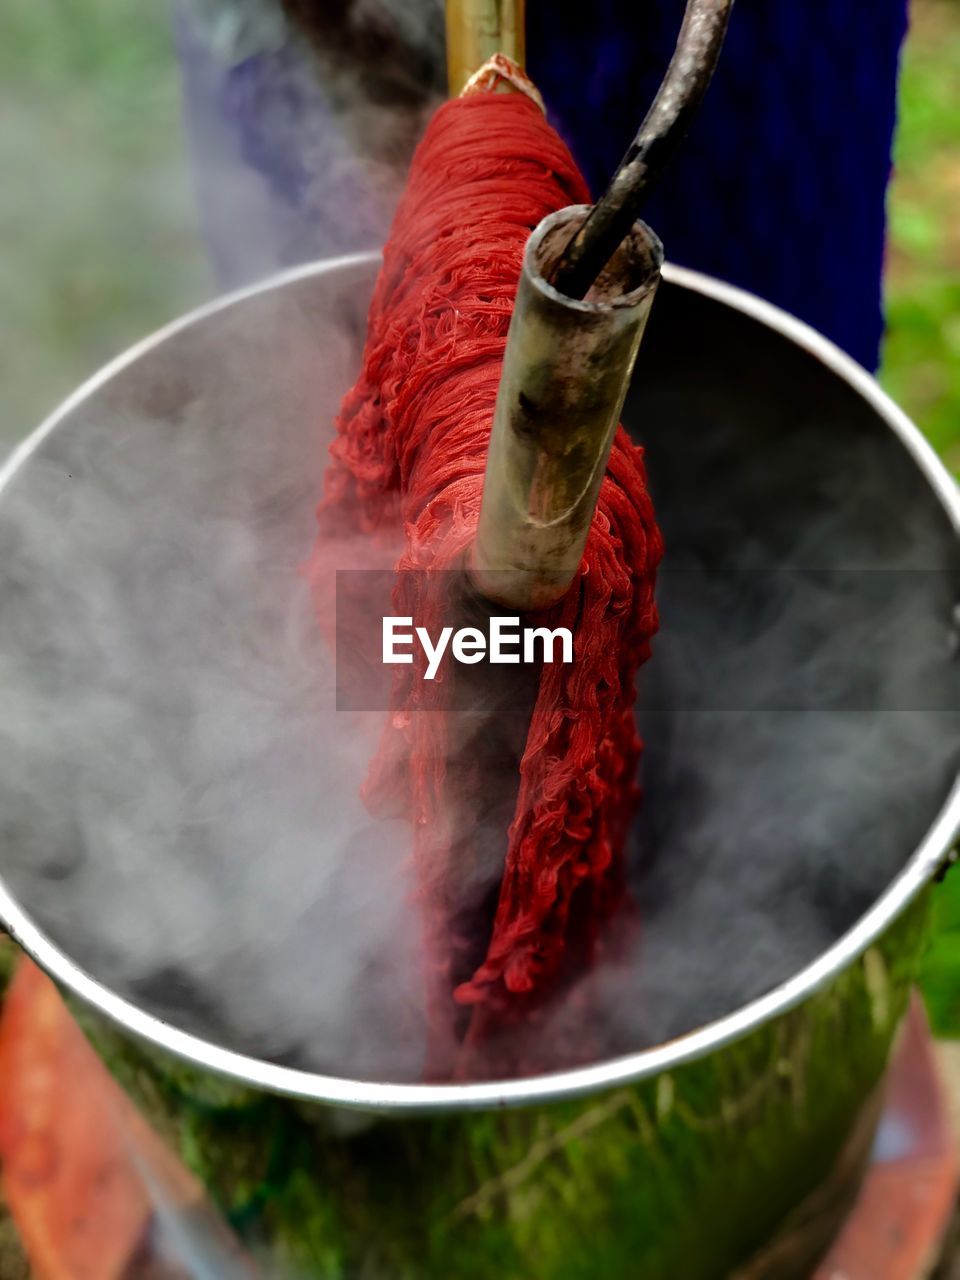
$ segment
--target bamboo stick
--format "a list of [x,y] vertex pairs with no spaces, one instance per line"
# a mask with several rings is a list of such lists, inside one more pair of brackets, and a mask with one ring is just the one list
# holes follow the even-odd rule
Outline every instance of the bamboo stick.
[[525,59],[525,0],[446,0],[447,63],[450,97],[457,96],[474,73],[494,54],[503,53],[522,67]]

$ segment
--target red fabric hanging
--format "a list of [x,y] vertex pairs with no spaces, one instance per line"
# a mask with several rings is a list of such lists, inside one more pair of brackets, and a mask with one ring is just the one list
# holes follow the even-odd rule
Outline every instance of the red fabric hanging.
[[[311,567],[317,581],[330,567],[330,538],[346,531],[402,526],[407,544],[399,574],[395,609],[436,635],[443,621],[450,575],[433,572],[461,567],[477,527],[489,433],[525,240],[545,214],[590,198],[569,152],[533,101],[524,94],[481,92],[446,103],[435,115],[413,160],[407,190],[397,213],[371,308],[362,374],[343,402],[319,515],[321,530]],[[498,905],[482,963],[455,991],[442,886],[458,874],[450,853],[463,810],[446,796],[450,719],[441,711],[444,684],[424,681],[418,665],[397,668],[393,710],[366,788],[371,806],[400,800],[415,828],[435,1021],[453,1020],[457,1004],[480,1006],[470,1034],[535,1004],[559,977],[570,952],[590,956],[600,924],[622,897],[623,841],[637,798],[635,779],[640,747],[633,720],[634,680],[658,624],[652,588],[662,546],[646,484],[641,450],[618,430],[579,575],[565,598],[536,623],[570,627],[575,637],[575,662],[543,666],[520,769],[515,817],[503,836],[504,862]]]

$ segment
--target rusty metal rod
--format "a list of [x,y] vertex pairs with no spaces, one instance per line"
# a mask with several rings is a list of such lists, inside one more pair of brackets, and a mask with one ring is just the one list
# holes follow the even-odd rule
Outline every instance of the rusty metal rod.
[[522,611],[546,607],[564,595],[579,567],[633,365],[660,276],[663,254],[659,239],[642,223],[636,223],[616,250],[607,270],[602,272],[587,301],[563,296],[548,280],[557,257],[588,213],[588,206],[572,206],[544,218],[527,242],[492,426],[478,530],[467,567],[474,585],[489,601]]
[[551,280],[560,292],[572,298],[584,298],[638,217],[642,204],[688,129],[710,83],[718,61],[734,0],[688,0],[676,49],[658,93],[633,142],[605,192],[563,252]]
[[525,57],[525,0],[446,0],[447,65],[450,97],[457,96],[474,73],[495,54],[502,53],[522,68]]

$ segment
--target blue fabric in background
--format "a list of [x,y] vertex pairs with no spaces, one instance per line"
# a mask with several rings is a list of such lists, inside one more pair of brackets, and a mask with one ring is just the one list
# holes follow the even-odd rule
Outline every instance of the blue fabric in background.
[[[737,0],[721,64],[700,116],[644,216],[662,237],[669,258],[745,287],[811,323],[871,369],[876,366],[882,329],[881,286],[885,231],[885,200],[895,119],[898,58],[907,23],[907,0]],[[233,62],[213,57],[198,38],[188,8],[178,25],[188,119],[195,147],[198,187],[208,239],[224,285],[236,284],[275,267],[374,244],[386,230],[394,194],[382,158],[368,164],[364,134],[347,126],[313,56],[298,37]],[[684,0],[591,0],[590,4],[528,0],[528,64],[556,125],[569,143],[595,191],[601,189],[619,161],[659,83],[675,44]],[[403,137],[397,136],[391,154],[405,163]],[[428,8],[437,0],[404,0]]]
[[[876,367],[881,332],[881,282],[885,234],[885,196],[889,176],[899,54],[907,23],[907,0],[736,0],[722,59],[702,111],[660,191],[655,194],[644,216],[662,237],[669,258],[745,287],[811,323],[869,368]],[[528,2],[529,68],[594,189],[600,190],[624,153],[646,104],[650,103],[674,48],[684,0],[593,0],[587,5]]]

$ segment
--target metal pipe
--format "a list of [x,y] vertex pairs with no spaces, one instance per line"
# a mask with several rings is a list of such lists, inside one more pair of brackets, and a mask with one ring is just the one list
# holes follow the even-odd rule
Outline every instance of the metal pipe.
[[589,211],[587,206],[572,206],[545,217],[528,240],[509,334],[491,435],[477,536],[467,566],[474,585],[489,600],[521,611],[552,604],[566,592],[579,567],[635,358],[660,276],[664,252],[658,239],[644,223],[636,223],[585,300],[564,296],[548,280],[558,255]]
[[678,145],[687,132],[707,90],[719,58],[734,0],[688,0],[676,49],[658,93],[633,142],[605,192],[563,252],[551,280],[561,292],[575,299],[584,297],[638,217],[641,206]]
[[522,68],[525,56],[525,0],[446,0],[447,63],[450,97],[458,96],[472,75],[495,54],[503,53]]

